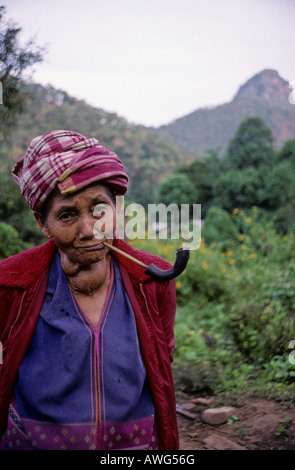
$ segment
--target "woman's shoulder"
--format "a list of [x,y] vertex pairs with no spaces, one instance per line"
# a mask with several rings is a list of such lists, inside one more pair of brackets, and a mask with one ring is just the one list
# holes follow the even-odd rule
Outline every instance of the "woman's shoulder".
[[42,245],[34,247],[0,261],[0,286],[11,287],[26,287],[36,280],[41,276],[45,269],[47,269],[52,259],[55,249],[55,245],[53,240],[50,240]]

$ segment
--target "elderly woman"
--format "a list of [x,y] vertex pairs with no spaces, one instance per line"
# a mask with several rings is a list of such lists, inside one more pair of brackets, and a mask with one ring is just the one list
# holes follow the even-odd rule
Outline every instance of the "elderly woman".
[[[174,281],[158,282],[150,278],[142,267],[106,247],[103,242],[108,242],[148,264],[153,263],[164,270],[172,267],[162,259],[134,249],[116,237],[116,209],[113,197],[127,193],[128,177],[117,155],[107,150],[94,138],[89,139],[75,132],[56,130],[33,140],[26,153],[15,165],[13,174],[43,233],[50,240],[44,244],[4,260],[0,264],[0,338],[3,349],[3,362],[0,373],[0,428],[2,449],[94,450],[99,449],[178,449],[178,437],[171,364],[174,345],[175,288]],[[93,228],[97,220],[94,209],[98,204],[113,207],[114,231],[108,238],[95,239]]]

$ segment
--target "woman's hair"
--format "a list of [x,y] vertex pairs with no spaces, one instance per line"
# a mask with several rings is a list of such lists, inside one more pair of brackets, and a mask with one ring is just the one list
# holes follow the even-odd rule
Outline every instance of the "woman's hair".
[[[47,220],[50,209],[51,209],[52,201],[55,195],[60,193],[57,187],[56,187],[52,193],[50,195],[45,201],[42,208],[41,213],[42,221],[45,226],[47,225]],[[110,186],[106,184],[102,184],[100,185],[105,187],[110,197],[115,208],[116,208],[116,198],[115,194],[112,190],[111,186]],[[88,185],[90,186],[100,184],[98,183],[93,183],[92,185]]]

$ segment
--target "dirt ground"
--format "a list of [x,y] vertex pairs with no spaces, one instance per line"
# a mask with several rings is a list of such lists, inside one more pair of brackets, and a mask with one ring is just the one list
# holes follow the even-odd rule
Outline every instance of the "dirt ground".
[[[235,407],[234,413],[226,423],[218,425],[210,425],[203,422],[201,416],[204,409],[216,407],[210,401],[210,397],[207,397],[208,403],[199,403],[199,398],[189,395],[183,395],[177,398],[177,412],[181,450],[295,450],[295,406],[287,407],[277,402],[262,398],[247,399],[241,407]],[[228,406],[232,406],[229,402]]]

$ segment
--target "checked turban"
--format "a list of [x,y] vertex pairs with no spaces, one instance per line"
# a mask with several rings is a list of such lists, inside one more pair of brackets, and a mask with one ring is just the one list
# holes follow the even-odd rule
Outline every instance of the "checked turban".
[[40,212],[45,201],[57,185],[62,194],[69,194],[85,187],[94,182],[107,183],[112,189],[115,194],[125,195],[128,188],[128,177],[121,162],[115,153],[110,151],[102,146],[99,141],[94,138],[88,138],[75,132],[63,130],[54,130],[32,140],[25,155],[17,161],[12,171],[14,179],[20,187],[22,194],[33,211]]

